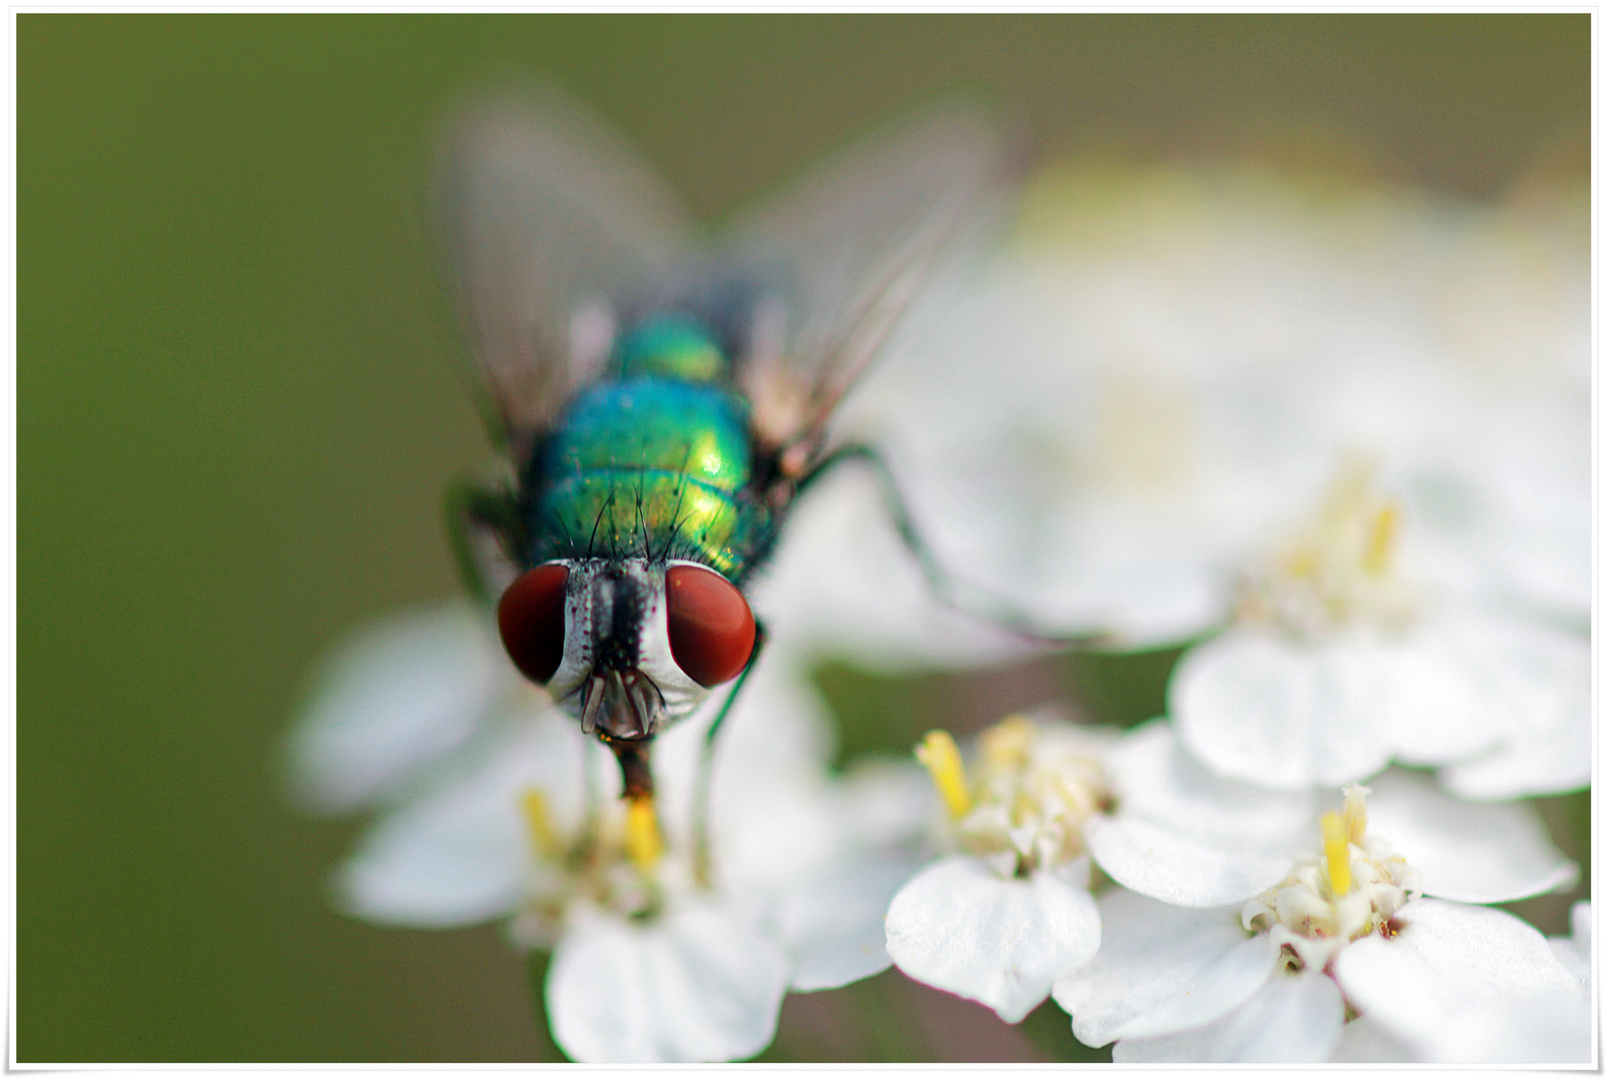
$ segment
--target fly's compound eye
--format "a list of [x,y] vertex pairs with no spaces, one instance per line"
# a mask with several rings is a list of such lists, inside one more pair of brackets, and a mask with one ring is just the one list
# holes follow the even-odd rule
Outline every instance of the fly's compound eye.
[[742,592],[716,572],[696,565],[681,564],[670,567],[666,573],[667,626],[672,657],[685,674],[701,686],[712,687],[733,678],[746,666],[753,652],[756,635],[756,623]]
[[539,566],[523,574],[505,591],[498,605],[499,632],[506,650],[516,666],[525,676],[540,684],[545,684],[555,674],[564,659],[567,567],[556,563]]

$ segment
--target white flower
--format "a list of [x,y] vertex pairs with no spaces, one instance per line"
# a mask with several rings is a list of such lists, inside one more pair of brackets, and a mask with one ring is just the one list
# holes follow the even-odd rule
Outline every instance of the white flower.
[[[770,1043],[784,993],[840,985],[886,967],[880,921],[890,896],[909,869],[854,841],[842,796],[824,777],[827,736],[788,653],[772,651],[750,680],[722,735],[711,794],[712,873],[703,881],[692,854],[693,779],[704,733],[696,722],[673,729],[654,745],[655,799],[623,803],[613,759],[514,675],[504,660],[488,628],[456,608],[375,635],[348,652],[330,681],[335,698],[317,701],[292,744],[299,785],[323,806],[351,806],[380,797],[390,806],[337,875],[337,901],[345,911],[374,922],[447,927],[507,917],[510,936],[523,949],[552,949],[545,995],[554,1037],[567,1054],[582,1061],[706,1061],[750,1057]],[[364,747],[385,766],[352,767]],[[436,664],[426,643],[455,645]],[[398,679],[409,680],[405,696],[392,691]]]
[[520,678],[491,639],[483,619],[465,600],[390,615],[357,633],[329,658],[301,719],[290,732],[285,748],[290,782],[301,804],[326,813],[346,812],[396,800],[423,773],[477,734],[484,718],[511,712],[526,713],[542,706],[544,698]]
[[1118,645],[1174,643],[1231,627],[1185,659],[1173,692],[1174,715],[1191,750],[1227,776],[1292,789],[1364,779],[1392,761],[1449,767],[1443,782],[1463,797],[1497,799],[1568,790],[1587,783],[1590,506],[1589,271],[1578,201],[1482,208],[1410,192],[1283,178],[1248,169],[1122,171],[1093,165],[1047,173],[1031,185],[1016,244],[983,272],[968,299],[871,379],[856,409],[890,433],[895,459],[923,499],[939,556],[1052,626],[1110,633]]
[[981,1002],[1016,1023],[1045,998],[1053,981],[1087,961],[1100,945],[1100,921],[1090,889],[1091,859],[1114,879],[1175,903],[1209,905],[1242,899],[1279,880],[1293,834],[1310,813],[1306,797],[1267,792],[1215,778],[1179,750],[1167,725],[1154,722],[1126,734],[1016,716],[984,732],[970,775],[953,740],[944,732],[931,732],[917,754],[930,771],[948,812],[940,846],[950,852],[912,878],[893,899],[886,920],[888,953],[906,975]]
[[1589,260],[1584,256],[1589,217],[1538,214],[1535,206],[1478,207],[1411,192],[1274,176],[1251,168],[1124,171],[1097,164],[1044,172],[1030,185],[1014,246],[987,268],[966,300],[872,376],[852,409],[891,431],[895,460],[920,485],[941,554],[1053,624],[1110,630],[1131,644],[1178,641],[1222,623],[1233,601],[1234,576],[1351,450],[1378,458],[1412,528],[1457,549],[1443,569],[1479,592],[1579,620],[1589,608]]
[[1592,944],[1592,914],[1590,901],[1579,901],[1572,906],[1570,914],[1571,934],[1568,938],[1558,937],[1549,938],[1549,943],[1558,959],[1571,971],[1588,999],[1590,995]]
[[1184,654],[1169,685],[1169,709],[1193,754],[1224,775],[1289,789],[1338,784],[1371,776],[1393,759],[1416,765],[1464,764],[1447,777],[1454,791],[1487,798],[1566,790],[1589,783],[1589,755],[1579,752],[1589,740],[1589,657],[1586,639],[1526,615],[1509,613],[1435,587],[1440,551],[1415,549],[1407,541],[1402,504],[1382,491],[1368,465],[1354,461],[1342,469],[1315,511],[1268,554],[1241,585],[1235,627]]
[[1341,812],[1323,815],[1323,850],[1298,859],[1284,881],[1239,908],[1183,909],[1116,888],[1099,900],[1106,938],[1091,964],[1055,983],[1055,999],[1070,1013],[1077,1038],[1094,1046],[1117,1040],[1117,1061],[1307,1061],[1344,1060],[1509,1061],[1589,1060],[1590,1016],[1578,982],[1537,931],[1513,916],[1477,904],[1532,895],[1571,883],[1575,869],[1551,847],[1533,807],[1458,804],[1420,776],[1392,771],[1382,776],[1370,802],[1365,788],[1347,788]]

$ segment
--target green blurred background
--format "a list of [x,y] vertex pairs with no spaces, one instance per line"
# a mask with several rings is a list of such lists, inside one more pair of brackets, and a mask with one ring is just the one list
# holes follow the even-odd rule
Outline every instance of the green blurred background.
[[[541,1053],[518,962],[493,928],[431,933],[366,927],[329,911],[323,882],[359,826],[304,819],[284,805],[273,754],[321,653],[364,619],[456,588],[437,513],[443,484],[480,466],[487,449],[458,372],[463,355],[421,235],[420,196],[431,136],[453,95],[511,70],[543,73],[585,97],[658,161],[700,214],[717,214],[889,110],[957,84],[982,89],[1037,133],[1047,154],[1108,150],[1146,158],[1235,152],[1311,161],[1492,199],[1537,162],[1567,161],[1589,124],[1589,15],[1385,16],[19,16],[17,20],[18,439],[17,1053],[21,1061],[524,1060]],[[776,1056],[1022,1058],[1044,1053],[979,1009],[888,976],[858,989],[789,1001]],[[919,724],[935,683],[880,681],[838,664],[822,680],[847,713],[889,704],[889,731]],[[854,1028],[855,1014],[883,1008],[908,1019],[900,1036]],[[1028,693],[1014,676],[998,675],[979,702]]]

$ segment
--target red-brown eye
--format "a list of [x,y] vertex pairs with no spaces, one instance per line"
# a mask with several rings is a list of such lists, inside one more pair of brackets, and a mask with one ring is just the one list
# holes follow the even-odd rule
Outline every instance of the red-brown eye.
[[702,686],[711,687],[731,679],[745,667],[753,651],[756,629],[752,612],[740,591],[717,572],[698,566],[679,563],[666,571],[666,591],[669,641],[673,659],[686,675]]
[[516,666],[526,677],[544,685],[560,667],[564,656],[567,566],[555,563],[539,566],[523,574],[504,593],[498,605],[499,630],[506,650]]

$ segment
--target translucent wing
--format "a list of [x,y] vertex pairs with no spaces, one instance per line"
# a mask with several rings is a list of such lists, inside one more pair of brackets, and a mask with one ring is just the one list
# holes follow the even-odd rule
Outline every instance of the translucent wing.
[[1007,177],[1003,144],[984,111],[969,103],[951,103],[921,114],[904,125],[850,146],[784,190],[776,199],[732,223],[729,258],[752,271],[771,290],[756,309],[749,355],[737,375],[753,406],[756,431],[771,446],[797,449],[791,456],[797,465],[816,454],[831,411],[878,351],[907,306],[960,239],[977,234],[999,205]]
[[465,111],[449,138],[439,178],[447,234],[461,289],[461,312],[472,334],[482,374],[509,445],[517,450],[552,423],[572,393],[607,355],[613,331],[613,305],[621,291],[694,250],[691,230],[675,196],[643,161],[605,126],[552,90],[484,101]]

